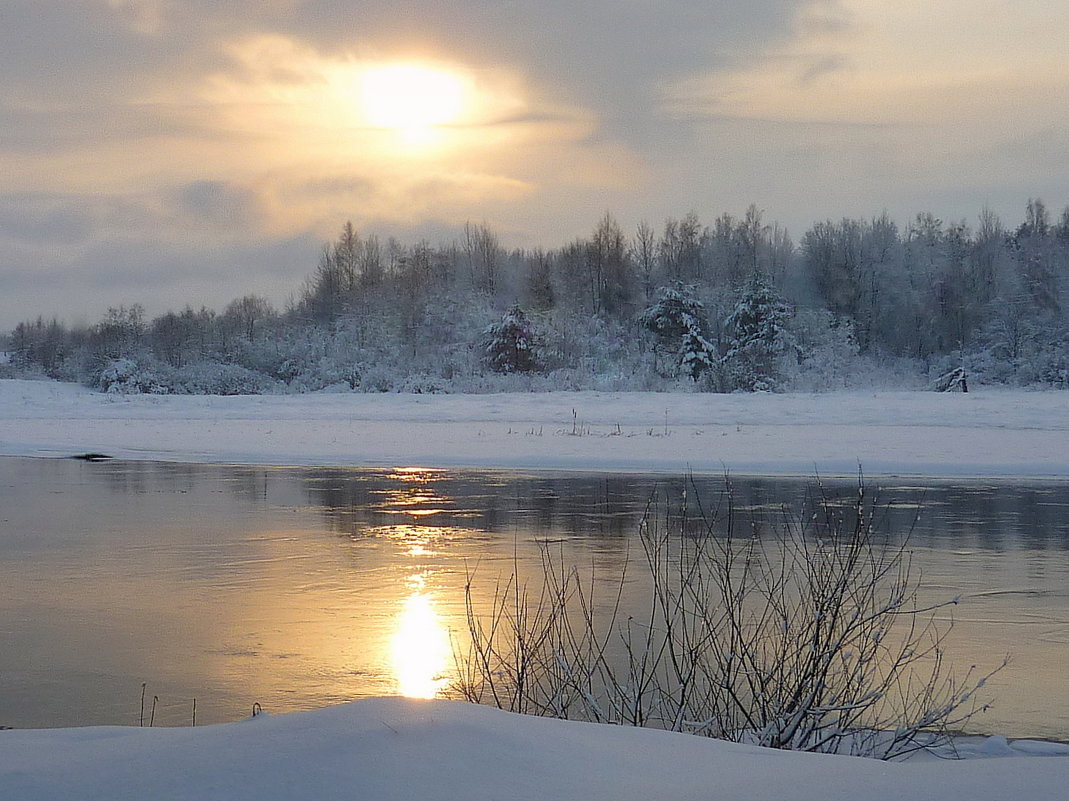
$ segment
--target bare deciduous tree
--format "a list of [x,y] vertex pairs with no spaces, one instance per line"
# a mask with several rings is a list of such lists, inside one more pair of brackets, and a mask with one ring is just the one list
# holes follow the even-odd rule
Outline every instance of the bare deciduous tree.
[[467,222],[464,227],[465,241],[465,252],[468,262],[472,284],[493,296],[496,289],[498,264],[501,253],[500,243],[496,234],[485,224],[474,224]]

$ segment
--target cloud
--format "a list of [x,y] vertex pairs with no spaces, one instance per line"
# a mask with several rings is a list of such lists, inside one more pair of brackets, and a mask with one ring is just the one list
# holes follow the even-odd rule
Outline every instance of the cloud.
[[218,180],[198,180],[180,187],[175,193],[175,206],[181,215],[190,217],[195,221],[216,228],[245,230],[255,229],[262,215],[260,198],[249,188]]
[[160,33],[164,19],[164,5],[162,0],[106,0],[107,4],[132,31],[147,36],[154,36]]
[[803,68],[797,82],[802,87],[811,84],[827,76],[844,71],[848,68],[849,62],[845,57],[839,54],[831,54],[810,59],[808,64]]
[[[935,4],[914,0],[891,5],[867,0],[844,0],[835,4],[819,2],[801,10],[795,21],[795,35],[740,68],[706,70],[666,85],[666,104],[671,111],[803,121],[874,122],[889,124],[943,124],[950,120],[968,124],[978,121],[1021,124],[1013,106],[1028,106],[1048,119],[1052,113],[1064,118],[1065,108],[1041,101],[1041,94],[1064,90],[1069,84],[1069,54],[1064,47],[1064,28],[1041,22],[1041,11],[1050,12],[1053,2],[1027,3],[1008,17],[1003,3],[958,1]],[[1062,10],[1059,14],[1069,24],[1069,12]]]
[[92,221],[84,210],[63,202],[62,198],[40,195],[19,193],[0,197],[0,240],[7,239],[30,245],[52,243],[67,245],[86,241],[92,230]]
[[348,0],[266,0],[253,4],[236,0],[165,2],[161,0],[8,0],[0,35],[0,84],[8,97],[45,99],[53,107],[68,107],[90,97],[93,104],[121,107],[180,80],[188,86],[205,75],[215,73],[233,56],[232,43],[259,38],[302,43],[327,59],[440,58],[470,65],[475,71],[512,69],[540,99],[586,108],[608,121],[607,135],[626,141],[633,130],[641,137],[645,115],[654,110],[658,83],[705,67],[743,63],[789,32],[794,11],[807,5],[799,0],[681,0],[670,7],[642,0],[622,4],[614,0],[575,3],[562,0],[520,4],[472,0],[369,2],[356,7]]
[[266,296],[280,308],[311,271],[322,240],[312,235],[236,243],[215,241],[196,245],[162,242],[144,234],[124,239],[99,240],[86,247],[60,253],[50,247],[5,247],[5,259],[0,264],[0,283],[6,290],[0,294],[0,318],[13,327],[19,320],[56,317],[72,322],[92,323],[100,319],[109,307],[141,302],[151,316],[190,305],[221,309],[229,300],[251,292]]

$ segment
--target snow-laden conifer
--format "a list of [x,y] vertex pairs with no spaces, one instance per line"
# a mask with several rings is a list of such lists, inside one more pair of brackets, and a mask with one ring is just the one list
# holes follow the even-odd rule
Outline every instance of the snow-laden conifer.
[[779,360],[792,348],[792,338],[785,325],[791,314],[791,309],[761,277],[755,276],[739,299],[726,323],[731,339],[723,361],[733,388],[753,392],[767,392],[779,389],[780,377]]
[[513,305],[498,322],[487,327],[484,332],[485,340],[484,346],[486,363],[493,371],[501,373],[525,373],[534,372],[540,369],[539,340],[522,308],[518,305]]
[[706,335],[708,326],[704,305],[696,297],[693,287],[679,285],[660,289],[658,301],[644,310],[640,317],[640,323],[655,336],[654,352],[666,362],[667,373],[681,372],[696,381],[716,363],[716,352]]

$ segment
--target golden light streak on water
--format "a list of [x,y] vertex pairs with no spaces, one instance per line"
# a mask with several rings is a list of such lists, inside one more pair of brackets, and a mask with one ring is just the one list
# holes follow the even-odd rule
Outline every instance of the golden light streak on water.
[[392,639],[392,651],[393,665],[399,692],[404,696],[416,698],[433,698],[446,685],[450,651],[448,633],[436,610],[431,596],[421,591],[416,591],[405,599],[403,607],[398,619],[398,627]]

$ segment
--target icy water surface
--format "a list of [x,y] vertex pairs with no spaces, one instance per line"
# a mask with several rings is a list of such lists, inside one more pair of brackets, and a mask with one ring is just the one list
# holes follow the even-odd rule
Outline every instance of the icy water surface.
[[[471,575],[481,602],[491,595],[499,575],[539,576],[542,547],[549,541],[571,561],[610,579],[635,552],[637,525],[652,495],[678,502],[686,482],[680,477],[458,471],[279,468],[2,458],[0,462],[0,725],[26,727],[113,724],[189,725],[195,700],[198,725],[247,716],[256,702],[269,712],[286,712],[378,694],[432,695],[448,683],[453,639],[466,638],[464,587]],[[935,601],[961,596],[948,649],[955,667],[995,667],[1008,654],[1012,662],[987,686],[995,707],[978,720],[978,728],[1010,735],[1069,739],[1069,483],[948,483],[882,479],[867,482],[887,505],[885,527],[895,532],[914,528],[910,541],[926,598]],[[738,510],[794,508],[812,488],[811,480],[731,478]],[[723,477],[699,478],[691,491],[713,504],[724,489]],[[825,482],[828,492],[850,494],[857,482]]]

